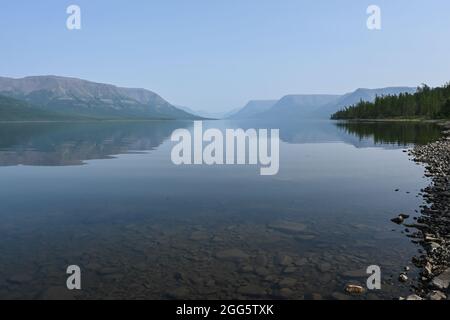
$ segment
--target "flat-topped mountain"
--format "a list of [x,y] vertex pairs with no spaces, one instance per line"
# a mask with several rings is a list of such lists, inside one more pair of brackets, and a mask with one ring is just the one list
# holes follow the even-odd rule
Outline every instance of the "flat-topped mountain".
[[407,87],[387,87],[389,88],[371,89],[360,88],[353,92],[342,95],[319,94],[311,95],[289,95],[285,96],[278,101],[270,101],[262,103],[252,101],[231,117],[233,119],[250,119],[273,120],[315,119],[329,119],[331,115],[345,107],[353,105],[361,101],[373,102],[377,96],[398,95],[401,93],[414,93],[418,89]]
[[177,108],[153,92],[145,89],[125,88],[73,78],[53,76],[34,76],[17,79],[0,77],[0,94],[24,101],[35,107],[43,110],[61,113],[68,115],[85,116],[103,118],[133,118],[156,119],[192,119],[197,117]]
[[228,117],[231,119],[250,119],[259,114],[268,110],[272,107],[277,103],[277,100],[251,100],[242,108]]

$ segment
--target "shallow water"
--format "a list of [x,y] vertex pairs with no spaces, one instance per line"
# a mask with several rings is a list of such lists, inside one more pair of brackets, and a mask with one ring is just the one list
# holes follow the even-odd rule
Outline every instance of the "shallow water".
[[[404,123],[347,124],[322,121],[277,123],[209,121],[203,126],[222,128],[280,128],[280,173],[275,176],[260,176],[258,166],[174,166],[170,159],[171,148],[170,135],[177,128],[192,128],[192,122],[130,122],[38,124],[0,124],[0,299],[108,298],[147,299],[195,298],[216,299],[245,298],[278,299],[388,299],[409,293],[411,283],[401,284],[396,279],[418,249],[390,219],[401,212],[413,215],[423,201],[417,194],[429,182],[423,178],[424,169],[408,159],[403,149],[438,138],[440,132],[435,126]],[[382,289],[357,297],[345,296],[344,288],[347,283],[366,284],[365,269],[371,265],[379,265],[382,271]],[[65,289],[68,265],[79,265],[82,271],[82,291],[70,292]]]

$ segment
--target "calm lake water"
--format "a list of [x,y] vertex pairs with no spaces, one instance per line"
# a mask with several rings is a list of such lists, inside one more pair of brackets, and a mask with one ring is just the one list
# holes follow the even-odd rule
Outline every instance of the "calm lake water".
[[[405,266],[411,266],[411,279],[416,272],[410,262],[419,248],[406,237],[403,229],[389,221],[399,213],[414,214],[424,200],[416,194],[429,183],[423,176],[424,169],[410,160],[404,149],[439,138],[439,131],[435,126],[403,123],[346,124],[326,121],[282,123],[204,121],[204,127],[231,128],[280,128],[280,173],[275,176],[260,176],[258,166],[174,166],[170,159],[171,147],[170,134],[177,128],[193,129],[193,122],[131,122],[36,124],[0,124],[0,299],[62,298],[145,299],[244,299],[248,298],[279,299],[355,299],[345,294],[344,289],[347,283],[366,284],[366,267],[377,264],[382,270],[382,290],[368,292],[357,299],[389,299],[409,293],[411,283],[401,284],[396,279]],[[65,290],[68,265],[79,265],[82,271],[82,290],[76,293]]]

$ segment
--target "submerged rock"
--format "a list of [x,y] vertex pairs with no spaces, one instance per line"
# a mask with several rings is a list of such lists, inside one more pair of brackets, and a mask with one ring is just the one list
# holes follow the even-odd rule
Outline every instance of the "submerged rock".
[[284,221],[275,223],[267,225],[269,228],[283,233],[292,234],[303,233],[307,228],[307,226],[301,223]]
[[225,260],[236,261],[241,261],[245,260],[249,258],[249,255],[239,249],[228,249],[230,250],[226,250],[220,251],[216,253],[216,257],[219,259]]
[[248,285],[238,288],[237,292],[240,294],[247,296],[256,297],[263,297],[267,295],[267,293],[265,289],[259,286],[252,284],[248,284]]

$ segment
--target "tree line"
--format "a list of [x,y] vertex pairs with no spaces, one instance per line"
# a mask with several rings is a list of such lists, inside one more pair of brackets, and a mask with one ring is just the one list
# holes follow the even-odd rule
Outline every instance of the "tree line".
[[398,118],[413,119],[419,118],[428,119],[450,119],[450,82],[441,87],[431,88],[425,84],[419,87],[416,93],[412,94],[408,93],[403,93],[396,95],[379,96],[372,102],[361,101],[355,105],[346,108],[333,114],[331,118],[335,120],[346,119],[394,119]]

